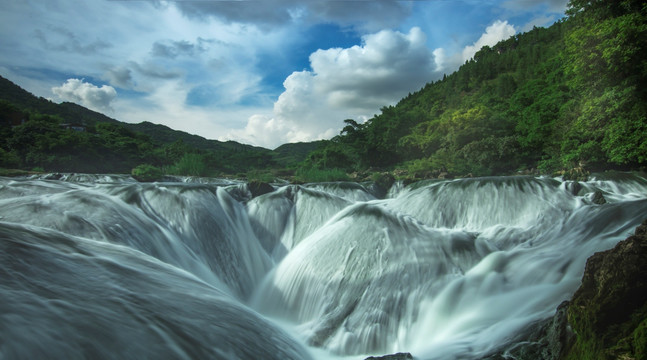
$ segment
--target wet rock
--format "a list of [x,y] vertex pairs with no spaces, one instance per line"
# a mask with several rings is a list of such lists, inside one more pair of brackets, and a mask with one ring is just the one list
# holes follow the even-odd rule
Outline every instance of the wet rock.
[[397,353],[395,354],[387,355],[375,357],[373,356],[367,358],[364,360],[413,360],[413,356],[409,353]]
[[580,182],[576,181],[573,182],[567,185],[567,189],[571,192],[572,195],[577,196],[583,188],[583,187]]
[[562,175],[564,180],[584,181],[588,181],[588,178],[590,174],[590,172],[586,170],[582,167],[577,167],[564,171]]
[[574,334],[567,320],[568,303],[566,300],[558,307],[555,315],[551,318],[532,326],[520,341],[495,354],[483,359],[492,360],[514,359],[519,360],[556,360],[564,358],[574,341]]
[[581,285],[570,301],[561,304],[552,318],[533,326],[514,343],[495,353],[484,358],[488,360],[548,360],[573,359],[647,359],[647,275],[647,220],[637,228],[634,235],[618,243],[613,249],[595,254],[588,259]]
[[598,190],[594,193],[592,200],[593,203],[595,204],[602,205],[608,202],[606,200],[603,195],[602,191]]
[[645,336],[647,325],[647,222],[646,220],[636,231],[634,235],[618,243],[613,249],[595,254],[588,259],[581,286],[574,295],[568,310],[568,320],[577,335],[577,340],[569,353],[569,359],[584,358],[599,359],[612,358],[647,359],[647,336]]
[[269,184],[264,182],[256,181],[252,181],[248,183],[248,188],[253,198],[269,193],[274,191],[274,188]]
[[44,180],[60,180],[63,176],[63,174],[59,173],[50,173],[52,174],[48,174],[43,177]]

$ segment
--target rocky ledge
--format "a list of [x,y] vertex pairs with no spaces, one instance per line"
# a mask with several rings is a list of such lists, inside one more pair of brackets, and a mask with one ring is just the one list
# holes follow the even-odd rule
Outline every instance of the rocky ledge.
[[647,220],[635,230],[635,234],[617,244],[613,249],[595,254],[588,259],[581,285],[569,302],[565,302],[559,306],[554,317],[532,328],[521,341],[487,358],[492,360],[499,359],[535,360],[580,359],[610,359],[643,360],[647,359]]

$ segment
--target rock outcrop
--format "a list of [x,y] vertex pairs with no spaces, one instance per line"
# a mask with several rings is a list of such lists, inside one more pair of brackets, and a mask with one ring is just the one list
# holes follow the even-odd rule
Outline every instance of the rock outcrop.
[[253,198],[269,193],[274,191],[274,188],[269,184],[264,182],[253,180],[252,180],[247,185],[250,192]]
[[647,220],[636,231],[634,235],[616,245],[613,249],[595,254],[588,259],[581,286],[574,295],[568,307],[568,321],[576,334],[576,340],[566,359],[647,359]]
[[364,360],[413,360],[413,356],[409,353],[398,353],[394,354],[375,357],[372,356],[367,358]]
[[647,360],[647,220],[635,230],[635,234],[617,244],[613,249],[595,254],[588,259],[581,285],[570,301],[562,303],[558,308],[554,317],[536,325],[525,334],[518,342],[486,358],[490,360],[508,359],[525,360],[551,360],[610,359]]

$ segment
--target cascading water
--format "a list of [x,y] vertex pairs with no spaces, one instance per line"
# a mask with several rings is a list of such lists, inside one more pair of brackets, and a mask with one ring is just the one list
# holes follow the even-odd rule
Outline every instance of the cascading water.
[[[244,184],[216,179],[167,179],[175,182],[140,184],[125,176],[59,174],[29,179],[0,179],[0,358],[163,358],[278,359],[339,358],[362,359],[366,356],[405,351],[420,359],[478,359],[515,340],[518,333],[532,324],[552,316],[557,306],[573,294],[581,279],[586,259],[596,251],[606,250],[628,236],[647,215],[647,179],[631,173],[576,183],[547,178],[501,177],[439,181],[393,186],[387,199],[377,199],[372,187],[343,183],[279,186],[275,191],[252,199]],[[593,202],[596,192],[607,201],[602,206]]]

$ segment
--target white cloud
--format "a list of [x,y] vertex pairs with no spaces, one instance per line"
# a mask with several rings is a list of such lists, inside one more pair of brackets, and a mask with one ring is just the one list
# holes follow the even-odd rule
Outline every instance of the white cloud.
[[249,141],[271,147],[286,142],[304,141],[331,137],[338,133],[346,118],[364,120],[375,114],[383,106],[393,104],[409,92],[417,90],[432,78],[436,67],[433,54],[426,46],[426,37],[419,28],[412,28],[408,34],[387,30],[364,36],[362,46],[318,50],[310,55],[311,71],[293,72],[284,82],[285,90],[274,104],[273,117],[254,116],[250,118],[245,129],[231,132],[231,137]]
[[64,101],[73,102],[97,111],[111,111],[110,103],[116,98],[117,94],[116,90],[112,86],[104,85],[98,87],[90,83],[84,82],[83,79],[69,79],[62,85],[51,89],[54,94]]
[[497,20],[491,25],[487,27],[485,33],[473,44],[465,47],[462,53],[463,61],[471,59],[477,51],[481,49],[484,46],[492,46],[502,40],[508,39],[511,36],[515,35],[516,32],[513,26],[506,21]]

